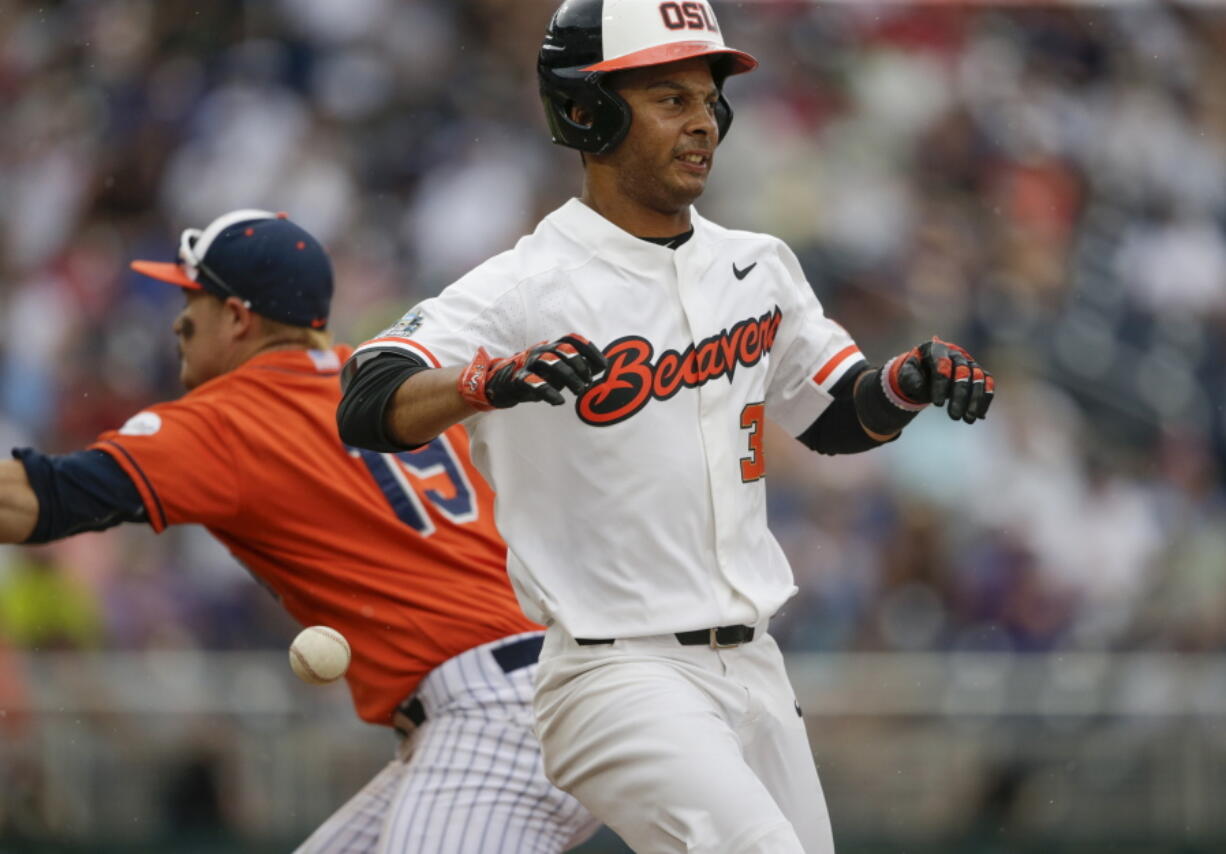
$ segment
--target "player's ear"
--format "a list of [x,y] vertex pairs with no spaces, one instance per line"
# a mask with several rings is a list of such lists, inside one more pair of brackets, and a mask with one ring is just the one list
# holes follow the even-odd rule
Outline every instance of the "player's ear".
[[232,338],[237,340],[248,337],[258,330],[259,322],[258,317],[247,302],[236,297],[231,296],[226,298],[223,304],[223,321]]
[[[594,123],[594,115],[587,109],[573,102],[568,106],[568,114],[570,119],[576,123],[584,126],[589,127]],[[586,166],[587,160],[586,153],[580,150],[579,155],[582,163]]]
[[572,102],[569,107],[569,116],[574,123],[589,127],[594,123],[594,116],[588,109],[576,103]]

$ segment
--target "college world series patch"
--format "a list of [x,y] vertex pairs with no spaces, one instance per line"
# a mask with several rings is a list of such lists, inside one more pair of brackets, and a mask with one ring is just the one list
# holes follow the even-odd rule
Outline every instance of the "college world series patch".
[[153,435],[159,432],[162,426],[162,418],[157,414],[150,411],[142,411],[131,417],[118,431],[120,435],[131,436],[146,436]]
[[424,312],[418,307],[413,307],[403,317],[392,326],[383,332],[379,337],[399,337],[406,338],[411,336],[415,331],[419,329],[424,321]]

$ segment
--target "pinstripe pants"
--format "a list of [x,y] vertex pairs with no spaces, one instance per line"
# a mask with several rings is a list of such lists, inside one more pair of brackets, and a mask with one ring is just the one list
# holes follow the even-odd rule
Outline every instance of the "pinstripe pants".
[[416,693],[427,718],[401,742],[396,758],[297,849],[300,854],[558,854],[582,842],[598,829],[598,822],[572,797],[555,788],[545,777],[539,745],[533,733],[532,697],[536,663],[505,673],[492,652],[527,636],[519,635],[471,649],[445,662],[425,677]]

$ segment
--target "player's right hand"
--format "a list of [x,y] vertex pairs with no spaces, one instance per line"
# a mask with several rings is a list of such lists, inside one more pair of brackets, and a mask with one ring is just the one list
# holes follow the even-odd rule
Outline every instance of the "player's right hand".
[[585,392],[607,368],[607,363],[602,353],[589,340],[572,332],[552,342],[542,342],[508,358],[492,358],[482,347],[459,378],[458,388],[463,399],[476,409],[484,411],[496,408],[508,408],[527,401],[545,401],[555,406],[564,403],[561,390],[567,387],[578,396]]

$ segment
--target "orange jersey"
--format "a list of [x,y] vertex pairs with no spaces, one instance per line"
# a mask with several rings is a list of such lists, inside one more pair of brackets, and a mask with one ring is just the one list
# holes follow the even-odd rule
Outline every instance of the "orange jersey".
[[347,679],[358,714],[367,721],[389,725],[392,712],[429,670],[466,649],[512,634],[540,628],[521,614],[505,571],[506,549],[493,524],[493,493],[470,461],[467,431],[457,425],[420,450],[393,455],[348,448],[338,438],[335,413],[340,399],[339,369],[351,351],[341,346],[331,351],[282,350],[258,355],[237,369],[199,386],[178,401],[156,405],[129,420],[120,430],[103,433],[94,447],[110,453],[137,486],[155,532],[174,524],[202,523],[270,590],[301,625],[329,625],[344,634],[354,652]]

